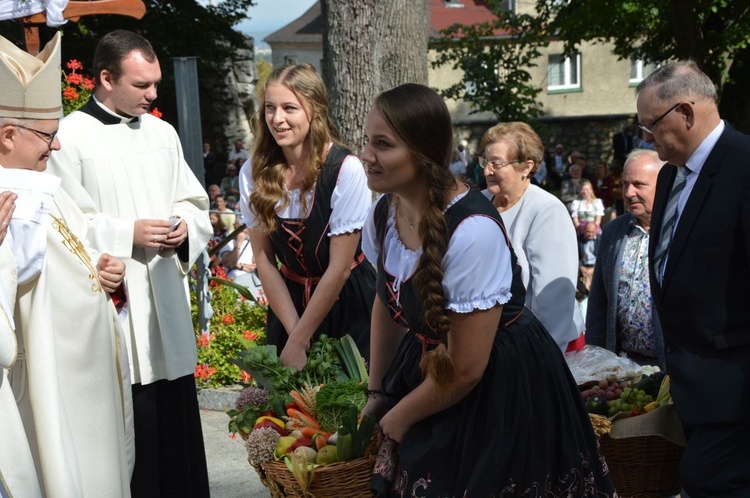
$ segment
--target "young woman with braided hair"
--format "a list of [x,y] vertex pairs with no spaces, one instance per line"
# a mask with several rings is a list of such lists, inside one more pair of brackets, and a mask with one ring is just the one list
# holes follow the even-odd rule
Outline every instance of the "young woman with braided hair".
[[243,166],[240,173],[241,208],[244,223],[250,228],[250,241],[262,286],[269,302],[267,342],[277,346],[281,360],[285,365],[303,369],[311,343],[324,333],[331,337],[352,336],[365,358],[369,358],[369,335],[370,313],[374,295],[374,269],[364,259],[360,246],[360,232],[372,200],[360,160],[338,143],[338,132],[329,117],[327,91],[320,76],[309,63],[278,67],[269,76],[260,96],[262,107],[256,119],[256,138],[252,157]]
[[370,398],[363,413],[375,415],[386,439],[380,449],[373,479],[373,490],[381,496],[459,497],[540,496],[610,497],[616,495],[576,385],[561,352],[539,321],[524,306],[524,292],[518,265],[497,211],[482,194],[457,180],[449,171],[452,137],[451,119],[443,100],[430,88],[408,83],[378,95],[366,121],[367,143],[362,156],[371,190],[385,193],[373,206],[363,228],[363,251],[378,270],[371,329]]

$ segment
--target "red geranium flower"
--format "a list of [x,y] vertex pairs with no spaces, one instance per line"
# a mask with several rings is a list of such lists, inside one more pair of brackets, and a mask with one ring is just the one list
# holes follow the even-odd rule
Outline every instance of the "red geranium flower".
[[79,95],[74,88],[70,87],[63,90],[62,94],[63,98],[70,100],[75,100],[79,98]]
[[157,107],[154,107],[150,112],[150,114],[158,118],[162,118],[163,114],[159,111]]
[[82,75],[77,73],[71,72],[66,77],[66,81],[71,84],[74,85],[78,85],[82,83],[83,81],[83,77]]
[[222,321],[223,323],[228,325],[233,323],[235,322],[235,318],[233,316],[229,315],[226,315],[222,317]]
[[76,59],[72,59],[65,64],[67,68],[76,71],[74,70],[79,70],[83,68],[82,64],[77,60]]

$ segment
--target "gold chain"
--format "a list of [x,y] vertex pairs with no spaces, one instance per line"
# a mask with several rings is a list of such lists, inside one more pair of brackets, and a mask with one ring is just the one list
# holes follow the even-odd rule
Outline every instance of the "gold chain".
[[50,211],[49,215],[54,219],[53,228],[59,232],[63,239],[63,245],[83,263],[89,269],[89,279],[91,282],[91,288],[93,292],[101,292],[102,288],[98,277],[98,273],[91,260],[90,256],[77,236],[70,230],[66,220],[62,211],[54,200],[52,201],[60,214],[60,218],[54,216]]

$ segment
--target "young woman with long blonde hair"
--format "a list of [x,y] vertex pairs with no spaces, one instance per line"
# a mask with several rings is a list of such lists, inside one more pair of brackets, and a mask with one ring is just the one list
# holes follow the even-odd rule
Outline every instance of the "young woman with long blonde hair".
[[369,357],[369,318],[374,295],[374,270],[364,260],[360,247],[360,233],[371,199],[361,161],[338,143],[338,134],[328,115],[328,97],[322,80],[310,63],[279,67],[268,78],[260,98],[262,107],[256,122],[256,140],[251,159],[244,164],[240,174],[241,208],[244,221],[250,229],[250,240],[262,286],[269,302],[267,341],[278,346],[281,362],[300,369],[304,366],[311,343],[322,333],[335,337],[351,334],[364,356]]

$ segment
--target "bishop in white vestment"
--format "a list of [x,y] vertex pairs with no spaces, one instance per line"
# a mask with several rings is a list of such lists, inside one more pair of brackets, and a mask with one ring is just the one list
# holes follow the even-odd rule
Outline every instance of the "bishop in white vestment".
[[[61,111],[60,88],[60,38],[59,33],[37,57],[31,56],[0,36],[0,165],[0,191],[11,190],[18,197],[4,244],[12,253],[17,272],[17,293],[13,319],[16,335],[17,356],[8,376],[33,458],[42,496],[53,498],[130,496],[129,480],[134,463],[132,405],[126,346],[115,308],[108,294],[121,286],[125,265],[106,254],[93,253],[87,244],[87,218],[60,187],[60,178],[44,173],[50,152],[61,147],[56,135]],[[26,496],[25,490],[15,496]]]
[[8,371],[15,364],[17,356],[17,347],[13,317],[17,279],[17,273],[11,250],[3,243],[0,247],[0,316],[0,398],[0,439],[3,449],[0,453],[0,498],[18,497],[41,498],[41,492],[28,441],[8,377]]

